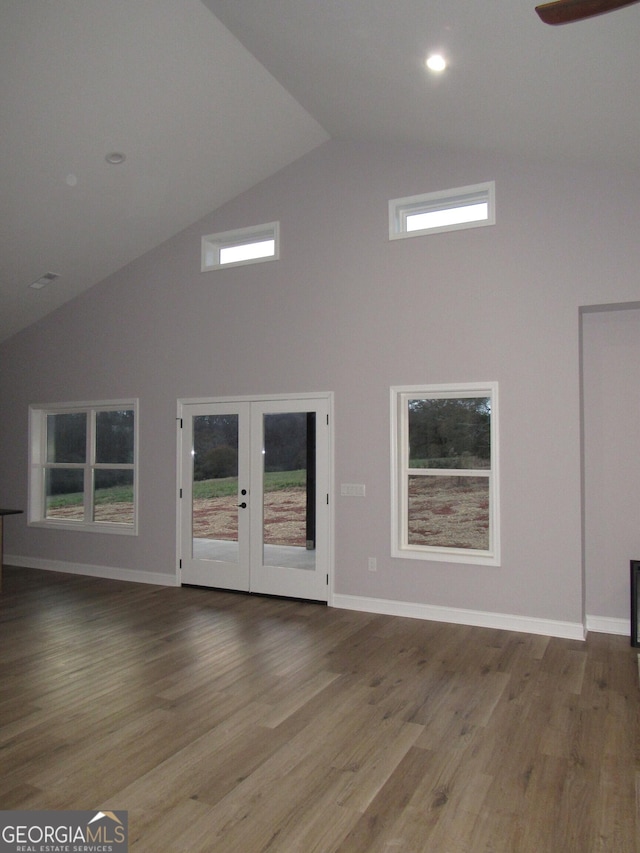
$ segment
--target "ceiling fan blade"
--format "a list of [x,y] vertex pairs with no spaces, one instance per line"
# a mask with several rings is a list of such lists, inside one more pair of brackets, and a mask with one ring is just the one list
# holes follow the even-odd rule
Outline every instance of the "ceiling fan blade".
[[536,7],[536,12],[543,22],[552,25],[557,25],[576,21],[602,14],[639,2],[640,0],[556,0]]

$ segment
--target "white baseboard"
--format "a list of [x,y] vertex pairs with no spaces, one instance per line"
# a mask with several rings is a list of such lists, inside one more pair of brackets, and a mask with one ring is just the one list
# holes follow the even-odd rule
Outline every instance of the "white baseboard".
[[389,615],[403,616],[425,620],[499,629],[557,637],[568,639],[584,640],[586,635],[583,624],[497,613],[453,608],[339,594],[334,594],[330,603],[333,607]]
[[3,561],[5,565],[31,568],[117,580],[166,586],[179,586],[176,575],[171,575],[126,569],[114,567],[72,563],[63,561],[32,557],[22,557],[15,555],[5,554]]
[[[499,629],[571,639],[584,640],[587,631],[626,636],[630,635],[630,620],[588,615],[586,621],[586,632],[583,624],[506,614],[421,604],[399,601],[341,594],[334,594],[329,604],[336,608],[388,615],[395,615],[425,620]],[[24,567],[110,579],[164,586],[180,586],[177,576],[105,566],[72,563],[63,561],[6,554],[3,559],[6,565]]]
[[630,632],[631,620],[591,615],[587,615],[586,620],[587,630],[592,632],[610,634],[630,636]]

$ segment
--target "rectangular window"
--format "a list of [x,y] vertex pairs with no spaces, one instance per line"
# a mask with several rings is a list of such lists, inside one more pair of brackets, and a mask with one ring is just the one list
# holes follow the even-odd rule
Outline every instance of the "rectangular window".
[[497,383],[474,383],[465,385],[395,387],[391,389],[392,423],[392,555],[398,557],[499,565],[498,504]]
[[125,533],[135,533],[137,528],[137,401],[30,406],[30,470],[29,523],[51,527]]
[[389,203],[389,240],[495,224],[495,182],[489,182],[443,191],[392,200]]
[[279,259],[279,222],[273,222],[260,225],[206,236],[202,236],[201,263],[201,271],[208,271],[225,267],[243,265],[265,261]]

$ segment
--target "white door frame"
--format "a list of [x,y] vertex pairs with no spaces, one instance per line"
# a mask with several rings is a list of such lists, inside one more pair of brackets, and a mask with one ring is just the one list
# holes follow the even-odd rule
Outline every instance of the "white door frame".
[[335,524],[334,497],[334,392],[305,392],[298,394],[294,393],[276,394],[210,397],[181,398],[177,399],[176,428],[177,433],[176,450],[176,469],[177,475],[176,498],[176,579],[179,586],[182,582],[181,555],[183,550],[181,517],[182,459],[182,425],[186,406],[225,403],[284,401],[325,400],[329,414],[329,509],[327,558],[328,590],[327,604],[332,607],[334,596],[334,528]]

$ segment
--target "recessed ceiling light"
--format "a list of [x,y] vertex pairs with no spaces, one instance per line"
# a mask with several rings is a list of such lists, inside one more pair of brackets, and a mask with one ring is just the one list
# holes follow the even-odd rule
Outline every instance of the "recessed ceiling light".
[[52,272],[48,272],[28,286],[34,289],[41,289],[43,288],[60,277],[60,275]]
[[109,163],[113,165],[118,165],[124,162],[126,158],[125,154],[121,152],[111,152],[106,155],[105,160]]
[[440,54],[431,54],[426,61],[426,65],[431,71],[439,73],[445,70],[447,66],[445,58]]

